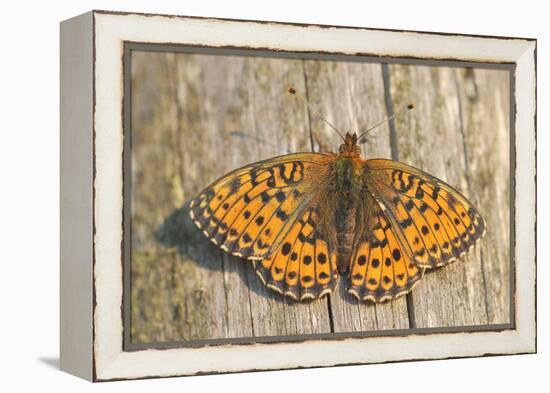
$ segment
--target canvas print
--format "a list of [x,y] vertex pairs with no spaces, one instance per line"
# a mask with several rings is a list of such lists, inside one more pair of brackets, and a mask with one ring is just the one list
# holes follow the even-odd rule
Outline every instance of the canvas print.
[[358,57],[331,57],[213,50],[145,48],[132,51],[128,69],[125,134],[126,240],[125,324],[127,344],[154,347],[218,343],[342,338],[356,336],[506,328],[512,322],[513,262],[510,255],[511,218],[510,173],[514,159],[511,151],[510,70],[489,65],[397,62],[390,64]]

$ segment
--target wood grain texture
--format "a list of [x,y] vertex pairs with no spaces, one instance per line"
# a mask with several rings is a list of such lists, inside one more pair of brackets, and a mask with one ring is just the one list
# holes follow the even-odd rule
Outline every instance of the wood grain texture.
[[[384,87],[381,64],[147,52],[132,53],[131,228],[132,237],[131,288],[131,343],[142,343],[196,339],[254,337],[413,328],[409,316],[414,316],[417,328],[509,322],[509,170],[508,73],[504,71],[389,65],[389,86]],[[413,100],[418,110],[396,121],[397,148],[400,159],[444,179],[471,198],[488,222],[488,234],[467,257],[428,275],[410,295],[382,305],[358,302],[346,293],[347,277],[342,277],[336,292],[318,301],[301,303],[286,299],[263,286],[249,262],[224,253],[207,240],[190,221],[185,204],[212,181],[231,170],[251,162],[287,152],[306,151],[336,151],[339,138],[302,103],[284,92],[289,83],[304,94],[339,130],[360,132],[387,116],[386,101],[389,97],[396,108]],[[385,123],[362,144],[364,158],[392,157],[390,128]]]

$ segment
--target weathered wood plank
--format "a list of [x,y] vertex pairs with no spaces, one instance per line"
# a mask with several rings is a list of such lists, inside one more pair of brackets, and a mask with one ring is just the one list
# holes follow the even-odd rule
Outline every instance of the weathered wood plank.
[[511,319],[510,311],[511,293],[509,277],[510,273],[510,205],[510,167],[509,163],[510,135],[510,98],[509,71],[469,69],[455,71],[463,115],[464,139],[468,157],[469,188],[477,190],[474,201],[482,212],[486,212],[487,234],[479,248],[482,260],[486,295],[487,322],[491,324],[509,323]]
[[[492,186],[485,187],[479,182],[471,182],[473,178],[484,178],[487,174],[487,169],[471,165],[472,160],[478,162],[485,159],[480,149],[472,149],[472,143],[466,143],[465,135],[475,131],[466,131],[457,77],[458,70],[452,68],[390,65],[392,97],[397,108],[413,101],[417,110],[411,115],[397,119],[397,129],[400,160],[422,169],[446,181],[470,198],[478,207],[489,223],[505,207],[494,204],[479,204],[482,194],[494,195],[504,191]],[[478,245],[463,258],[448,266],[426,274],[424,278],[411,295],[417,327],[436,327],[486,324],[489,320],[486,302],[491,295],[487,292],[484,259],[481,253],[482,248]],[[488,94],[485,101],[478,101],[476,111],[489,117],[495,105],[494,100]],[[494,127],[480,127],[475,132],[480,139],[493,139]],[[507,155],[497,151],[498,158],[487,165],[507,165]],[[503,269],[493,280],[503,282],[509,280]],[[483,238],[481,247],[496,247],[489,238]],[[508,247],[508,242],[503,242],[503,248]],[[499,110],[506,111],[506,107]]]
[[[233,138],[223,148],[223,156],[237,158],[238,162],[230,163],[229,169],[234,168],[288,151],[308,151],[310,145],[307,124],[307,111],[285,94],[286,87],[292,79],[301,84],[297,87],[302,89],[303,73],[301,61],[263,58],[228,58],[222,63],[212,61],[212,73],[217,72],[222,82],[227,83],[226,67],[240,72],[238,79],[239,97],[233,105],[241,110],[234,112],[235,122],[231,128],[226,128],[226,132],[240,131],[255,138],[248,138],[248,143],[254,143],[254,150],[244,154],[242,148],[243,138]],[[253,270],[250,263],[234,257],[228,257],[230,263],[248,263],[245,285],[249,287],[251,316],[254,336],[292,335],[330,332],[330,324],[326,299],[310,303],[298,303],[290,299],[285,299],[264,286]],[[225,100],[233,100],[234,94],[228,94]],[[280,145],[279,152],[270,145]],[[220,94],[213,89],[214,94]]]
[[[378,122],[386,116],[381,68],[380,64],[316,61],[304,61],[306,73],[308,99],[332,124],[342,132],[360,132]],[[375,305],[371,303],[358,302],[355,298],[347,293],[348,275],[341,277],[337,293],[331,295],[331,307],[334,323],[334,331],[339,332],[405,328],[409,327],[405,298],[386,304]],[[311,117],[311,127],[316,151],[328,151],[337,152],[342,141],[336,133],[318,117]],[[385,157],[390,158],[389,128],[385,123],[369,136],[362,145],[362,153],[365,158]]]
[[[179,339],[190,339],[224,335],[225,329],[218,315],[224,315],[226,307],[223,289],[223,276],[211,272],[220,272],[222,268],[218,250],[190,232],[191,236],[182,242],[178,230],[163,239],[178,247],[178,253],[171,252],[156,241],[155,231],[167,216],[180,206],[182,201],[199,186],[200,179],[193,179],[193,171],[183,170],[200,164],[206,144],[201,141],[203,137],[197,103],[201,101],[200,91],[194,89],[190,80],[201,70],[189,59],[170,54],[155,55],[147,53],[135,53],[135,64],[132,102],[134,110],[132,117],[133,132],[132,171],[132,305],[132,341],[167,341]],[[185,215],[175,214],[171,223],[189,224]],[[196,149],[179,150],[184,143]],[[206,174],[210,168],[201,168]]]

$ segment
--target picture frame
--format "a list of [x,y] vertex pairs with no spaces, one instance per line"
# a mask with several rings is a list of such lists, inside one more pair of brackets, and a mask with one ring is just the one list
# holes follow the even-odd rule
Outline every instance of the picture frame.
[[[61,284],[60,349],[62,370],[91,381],[99,381],[356,364],[529,353],[536,353],[536,39],[497,37],[267,22],[97,11],[92,11],[61,23]],[[130,328],[132,311],[127,286],[132,280],[129,264],[133,245],[129,236],[132,223],[128,208],[132,195],[130,165],[136,160],[131,154],[131,85],[132,51],[183,53],[199,55],[285,57],[303,59],[415,65],[440,64],[450,67],[498,69],[509,73],[510,179],[510,229],[509,312],[505,323],[416,328],[412,330],[402,330],[289,335],[282,338],[262,337],[212,338],[166,343],[133,343]]]

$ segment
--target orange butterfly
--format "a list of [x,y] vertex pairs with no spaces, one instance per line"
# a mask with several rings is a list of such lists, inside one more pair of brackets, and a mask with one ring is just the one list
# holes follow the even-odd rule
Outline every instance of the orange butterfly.
[[257,274],[269,288],[298,300],[315,299],[330,293],[336,286],[340,274],[349,273],[348,292],[359,299],[381,302],[393,299],[410,291],[421,278],[425,269],[446,265],[467,252],[485,233],[485,222],[469,201],[450,185],[420,170],[400,162],[384,159],[362,160],[358,143],[361,136],[347,133],[343,136],[327,122],[344,140],[338,154],[305,152],[279,156],[242,167],[215,181],[190,203],[190,217],[209,239],[225,251],[253,261]]

